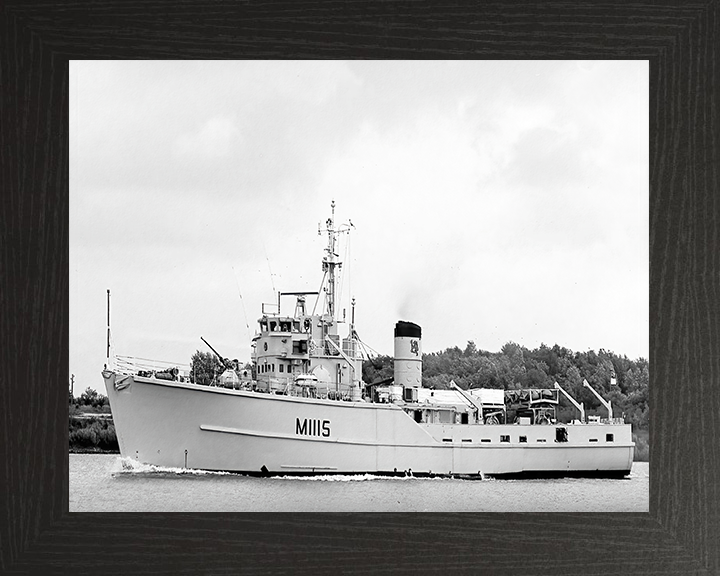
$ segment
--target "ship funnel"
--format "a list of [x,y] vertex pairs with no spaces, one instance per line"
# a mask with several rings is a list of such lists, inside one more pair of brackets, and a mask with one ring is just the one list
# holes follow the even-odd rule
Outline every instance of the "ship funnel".
[[411,322],[397,321],[394,333],[394,385],[400,385],[404,388],[420,388],[422,381],[421,327]]

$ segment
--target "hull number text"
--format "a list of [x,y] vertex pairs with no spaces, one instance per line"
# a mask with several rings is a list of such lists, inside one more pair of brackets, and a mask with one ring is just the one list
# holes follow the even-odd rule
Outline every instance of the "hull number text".
[[301,422],[299,418],[296,418],[296,422],[295,431],[296,435],[320,436],[325,437],[330,437],[330,420],[305,419]]

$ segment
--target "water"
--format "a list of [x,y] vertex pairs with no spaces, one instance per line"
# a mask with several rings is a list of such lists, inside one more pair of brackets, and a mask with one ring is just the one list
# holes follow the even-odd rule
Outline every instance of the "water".
[[69,512],[466,512],[648,512],[649,492],[649,467],[647,462],[635,463],[629,478],[617,480],[597,479],[509,480],[467,480],[440,478],[392,478],[373,476],[282,477],[258,478],[235,474],[166,468],[142,465],[116,455],[96,454],[70,454]]

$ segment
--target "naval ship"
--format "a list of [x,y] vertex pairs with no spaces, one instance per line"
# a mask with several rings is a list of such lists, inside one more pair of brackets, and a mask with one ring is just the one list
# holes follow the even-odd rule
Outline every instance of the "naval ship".
[[[362,379],[362,363],[368,354],[355,329],[355,302],[353,298],[349,322],[337,315],[337,287],[342,264],[337,251],[341,235],[350,232],[351,224],[336,225],[334,200],[330,219],[317,232],[328,236],[322,260],[323,278],[319,292],[278,292],[276,305],[264,307],[252,342],[251,363],[244,368],[216,353],[224,369],[211,384],[196,382],[191,371],[178,366],[140,365],[135,358],[110,355],[108,291],[108,359],[102,372],[122,457],[153,465],[262,475],[363,474],[475,478],[492,477],[623,477],[630,473],[634,448],[630,425],[612,415],[612,406],[584,381],[606,408],[609,417],[585,416],[584,407],[556,383],[553,389],[513,390],[480,389],[464,390],[452,382],[452,390],[432,390],[422,387],[422,330],[416,323],[400,320],[394,325],[394,374],[388,381],[365,383]],[[562,423],[555,416],[561,393],[577,408],[578,418]],[[283,299],[294,298],[294,313],[282,314]],[[306,304],[313,295],[317,303],[311,312]]]

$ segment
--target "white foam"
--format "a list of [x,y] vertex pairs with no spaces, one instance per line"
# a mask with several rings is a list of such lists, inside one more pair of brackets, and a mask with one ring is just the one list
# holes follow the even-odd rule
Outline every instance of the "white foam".
[[212,471],[188,468],[168,467],[159,466],[143,463],[128,457],[118,457],[113,465],[111,471],[112,475],[142,475],[161,474],[186,475],[199,476],[212,475],[216,476],[225,475],[231,475],[231,472]]
[[[143,463],[129,457],[117,457],[111,468],[111,475],[116,476],[188,475],[193,476],[212,476],[241,475],[231,472],[211,471],[199,469],[171,467],[166,467]],[[437,481],[452,480],[448,477],[440,476],[433,477],[395,476],[381,475],[366,473],[364,474],[348,474],[288,475],[270,476],[266,480],[274,480],[316,482],[353,482],[376,481],[408,481],[412,480],[423,481]]]
[[432,478],[428,477],[401,476],[376,475],[367,473],[365,474],[348,475],[340,474],[327,475],[277,476],[272,476],[271,479],[280,480],[305,481],[324,482],[348,482],[371,481],[406,481],[413,480],[426,481],[433,480],[437,481],[447,480],[450,478],[437,476]]

